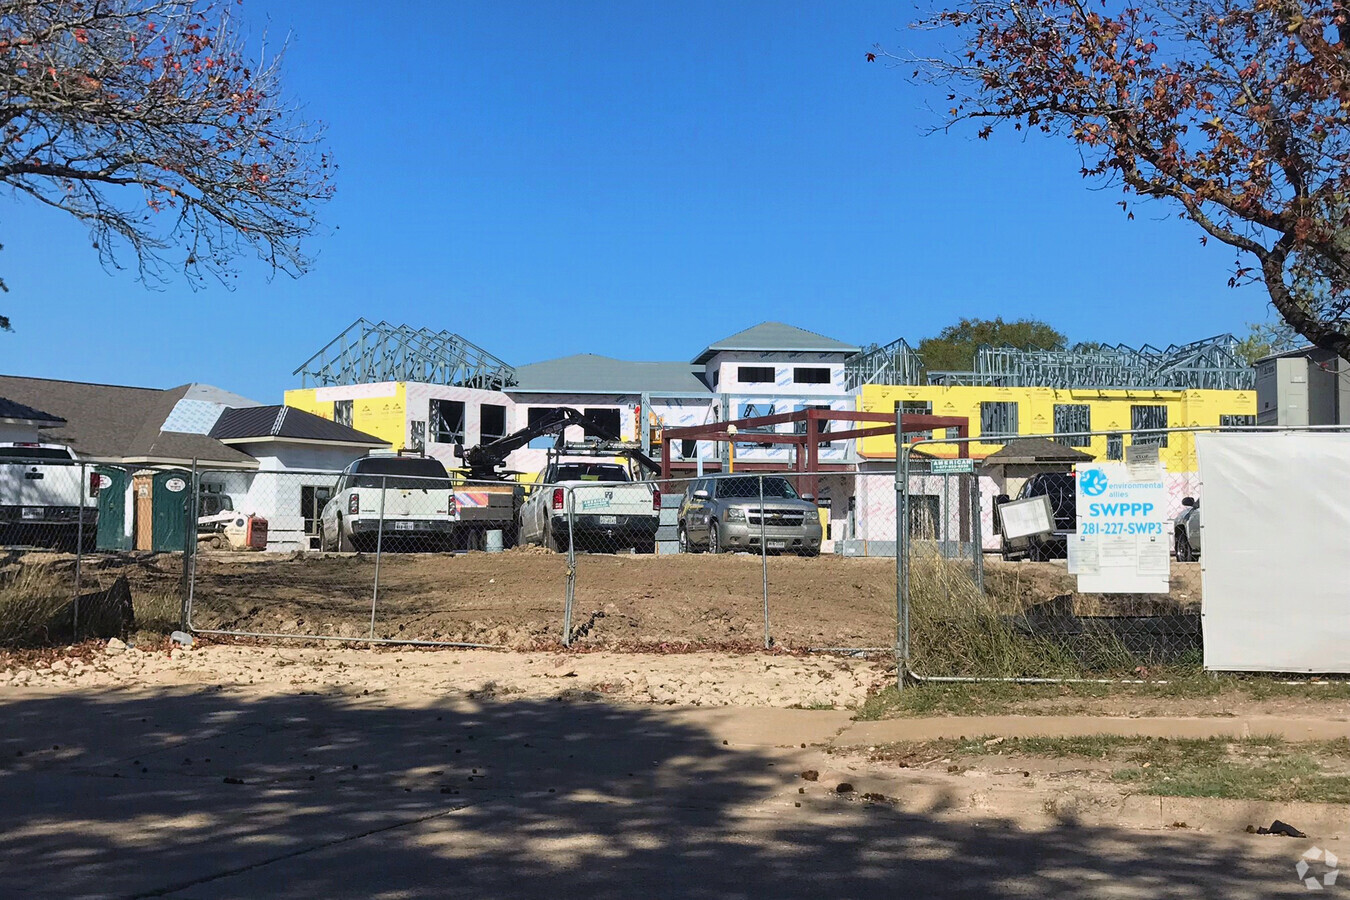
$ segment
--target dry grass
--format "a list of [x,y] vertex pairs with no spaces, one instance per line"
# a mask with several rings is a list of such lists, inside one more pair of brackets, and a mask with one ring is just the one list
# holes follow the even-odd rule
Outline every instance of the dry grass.
[[1051,643],[1023,636],[1010,626],[1007,618],[1023,611],[1020,589],[981,592],[965,561],[931,558],[914,560],[910,570],[910,603],[911,666],[930,675],[955,675],[1006,677],[1029,674],[1075,675],[1080,667]]
[[1345,740],[1291,743],[1277,737],[1181,739],[1108,736],[1007,738],[982,735],[974,738],[881,746],[871,753],[873,760],[913,764],[914,759],[963,759],[992,766],[1027,758],[1081,759],[1101,776],[1145,794],[1182,797],[1222,798],[1242,800],[1350,803],[1350,743]]
[[62,608],[72,601],[70,579],[50,565],[26,565],[0,575],[0,646],[12,647],[44,642],[50,625]]

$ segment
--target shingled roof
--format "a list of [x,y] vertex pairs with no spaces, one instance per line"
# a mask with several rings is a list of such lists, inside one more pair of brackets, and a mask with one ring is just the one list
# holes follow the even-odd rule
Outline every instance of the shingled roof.
[[1092,455],[1043,437],[1027,437],[1009,440],[1001,449],[985,457],[983,461],[984,466],[997,465],[1024,465],[1046,463],[1062,463],[1069,464],[1092,461]]
[[59,425],[44,429],[44,439],[68,445],[83,458],[152,463],[187,463],[193,460],[236,466],[256,466],[256,459],[202,434],[162,430],[165,423],[181,399],[251,403],[252,401],[207,385],[188,384],[168,389],[147,388],[0,375],[0,395],[20,404],[45,411],[61,420]]
[[40,426],[64,424],[65,420],[57,416],[2,396],[0,396],[0,421],[31,423]]

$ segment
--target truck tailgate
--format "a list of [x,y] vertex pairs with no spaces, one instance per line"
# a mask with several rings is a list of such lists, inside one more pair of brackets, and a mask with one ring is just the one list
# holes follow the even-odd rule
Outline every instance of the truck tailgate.
[[644,484],[620,485],[596,485],[580,483],[568,485],[574,495],[574,512],[578,515],[589,515],[594,514],[624,516],[654,516],[652,489]]
[[82,484],[84,470],[79,465],[0,465],[0,505],[44,507],[80,507],[83,492],[85,506],[96,506],[96,499],[89,496]]

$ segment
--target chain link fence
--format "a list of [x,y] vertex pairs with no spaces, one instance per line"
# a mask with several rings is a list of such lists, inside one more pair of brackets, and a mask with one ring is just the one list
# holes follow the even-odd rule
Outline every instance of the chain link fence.
[[[185,507],[192,476],[187,472],[155,472],[115,463],[72,459],[65,448],[11,445],[0,458],[0,646],[19,646],[127,635],[139,628],[162,631],[179,623],[184,586],[185,532],[154,528],[156,490],[160,505]],[[137,529],[137,509],[144,527]]]
[[758,473],[643,481],[627,480],[624,466],[598,459],[558,464],[552,484],[463,480],[434,461],[422,475],[392,474],[422,458],[391,457],[390,471],[324,471],[196,471],[199,539],[188,563],[187,623],[197,633],[234,636],[515,648],[697,649],[782,647],[890,653],[894,643],[894,558],[847,559],[838,553],[850,514],[841,501],[838,520],[802,487],[828,475]]
[[[133,624],[219,635],[505,648],[821,650],[896,655],[901,671],[917,678],[1121,678],[1200,666],[1203,535],[1194,435],[1194,428],[1150,432],[1127,441],[1114,434],[1066,433],[989,445],[940,438],[913,442],[890,464],[848,472],[742,472],[634,481],[614,459],[559,463],[548,483],[467,480],[422,457],[370,457],[342,472],[148,469],[60,457],[0,459],[0,591],[7,644],[120,633]],[[1135,473],[1153,493],[1143,532],[1111,533],[1113,521],[1087,522],[1081,512],[1080,477],[1103,464],[1117,480]],[[1109,585],[1101,572],[1127,552],[1137,579]],[[1031,506],[1045,518],[1041,529],[1026,527]]]
[[[1201,432],[1271,430],[1252,428],[1173,428],[1129,435],[1104,432],[1057,433],[996,442],[980,438],[915,440],[897,456],[897,502],[908,527],[900,529],[897,656],[901,673],[920,680],[1128,678],[1201,669],[1203,658],[1201,618],[1203,550],[1200,482],[1194,435]],[[967,538],[982,552],[964,553]]]

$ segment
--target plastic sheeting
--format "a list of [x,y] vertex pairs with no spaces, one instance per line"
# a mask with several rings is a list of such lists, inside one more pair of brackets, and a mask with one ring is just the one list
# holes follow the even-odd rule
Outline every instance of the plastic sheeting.
[[1350,673],[1350,434],[1305,432],[1199,434],[1196,440],[1201,480],[1204,663],[1213,670],[1325,673]]

